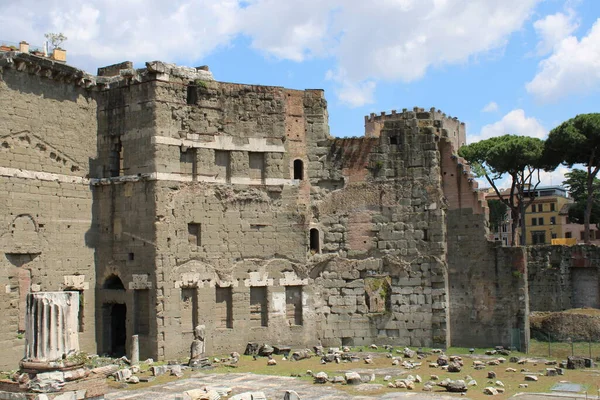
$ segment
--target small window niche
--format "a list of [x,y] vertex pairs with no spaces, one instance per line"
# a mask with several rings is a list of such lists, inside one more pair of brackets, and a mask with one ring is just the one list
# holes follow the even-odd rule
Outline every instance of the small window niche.
[[299,326],[303,325],[302,302],[302,286],[285,286],[286,304],[286,315],[289,325],[294,325]]
[[180,149],[180,174],[187,175],[191,175],[193,181],[197,181],[197,173],[196,152],[196,148],[187,148],[182,146]]
[[320,253],[320,234],[319,230],[315,228],[311,228],[309,234],[309,240],[310,250],[312,254]]
[[181,310],[182,308],[181,316],[183,331],[186,332],[193,332],[195,327],[199,324],[198,316],[199,312],[198,309],[199,305],[198,300],[198,291],[196,287],[187,287],[181,289]]
[[229,151],[215,150],[215,155],[216,177],[219,178],[224,179],[226,183],[231,183],[231,172],[230,153]]
[[267,291],[267,287],[250,287],[250,322],[251,326],[260,327],[268,327],[268,314]]
[[199,223],[191,222],[193,223],[188,223],[188,240],[191,246],[201,246],[201,224]]
[[123,176],[125,168],[124,165],[124,149],[120,137],[115,138],[117,139],[112,139],[111,141],[109,157],[109,176],[114,177]]
[[216,326],[219,328],[233,329],[233,320],[232,297],[232,287],[222,287],[216,286],[216,301],[214,313]]
[[191,84],[187,86],[187,104],[190,105],[196,105],[198,101],[198,86],[193,84]]
[[391,279],[389,276],[375,277],[366,277],[364,281],[365,285],[365,300],[369,313],[383,313],[391,310]]
[[249,152],[249,178],[253,181],[259,181],[264,184],[265,180],[265,154],[258,152]]
[[298,180],[303,180],[304,178],[304,170],[303,161],[299,159],[295,159],[293,163],[293,179]]

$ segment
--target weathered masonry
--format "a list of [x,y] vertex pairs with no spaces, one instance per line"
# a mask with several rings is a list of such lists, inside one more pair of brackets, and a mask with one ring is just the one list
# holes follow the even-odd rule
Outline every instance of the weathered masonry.
[[504,249],[486,241],[487,212],[470,174],[455,152],[465,141],[465,125],[437,110],[416,109],[365,117],[365,137],[340,139],[329,136],[327,107],[323,92],[217,82],[207,68],[185,68],[154,61],[137,70],[128,62],[99,69],[97,76],[24,53],[0,53],[0,267],[2,314],[0,341],[6,352],[0,366],[13,365],[22,355],[25,297],[28,292],[67,290],[80,292],[79,323],[80,347],[84,351],[123,355],[133,334],[139,336],[140,356],[162,359],[188,355],[196,325],[206,325],[206,351],[211,354],[243,349],[250,340],[299,346],[389,343],[416,346],[479,345],[526,345],[528,304],[527,255],[523,249]]

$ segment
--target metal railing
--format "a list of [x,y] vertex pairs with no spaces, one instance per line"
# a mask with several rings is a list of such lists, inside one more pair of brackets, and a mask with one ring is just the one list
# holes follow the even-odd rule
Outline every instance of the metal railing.
[[[0,48],[4,51],[19,51],[20,45],[20,43],[0,39]],[[44,53],[44,46],[35,45],[29,44],[29,52],[32,53],[36,52],[43,53]]]

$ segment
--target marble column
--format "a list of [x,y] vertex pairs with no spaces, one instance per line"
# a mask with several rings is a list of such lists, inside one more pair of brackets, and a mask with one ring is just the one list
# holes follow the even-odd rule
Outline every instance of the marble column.
[[139,336],[137,335],[132,335],[131,340],[130,354],[131,358],[131,365],[138,365],[139,363]]
[[26,325],[26,335],[25,360],[41,362],[60,360],[63,356],[79,351],[78,332],[79,292],[39,292],[27,294]]

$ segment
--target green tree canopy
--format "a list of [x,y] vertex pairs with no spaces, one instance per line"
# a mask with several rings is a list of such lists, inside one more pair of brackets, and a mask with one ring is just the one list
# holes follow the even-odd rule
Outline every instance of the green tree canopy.
[[586,206],[584,212],[585,240],[589,244],[589,229],[594,201],[594,181],[600,169],[600,113],[580,114],[564,122],[550,132],[545,145],[543,160],[546,169],[553,169],[561,163],[571,167],[575,164],[583,164],[586,168],[586,189],[587,197],[585,201]]
[[508,209],[507,205],[503,202],[495,199],[490,199],[492,200],[488,200],[489,216],[490,228],[494,231],[499,230],[502,224],[505,220]]
[[[566,179],[563,183],[568,189],[570,194],[575,203],[569,206],[569,220],[575,223],[584,224],[585,220],[585,211],[588,197],[587,180],[587,172],[579,169],[575,169],[565,174]],[[592,209],[590,217],[590,224],[596,224],[597,228],[600,229],[600,180],[594,177],[592,189]]]
[[[527,194],[539,185],[539,172],[542,165],[542,157],[545,143],[539,139],[526,136],[504,135],[480,141],[460,148],[458,153],[473,166],[473,171],[486,178],[495,191],[499,198],[511,211],[512,222],[511,230],[512,236],[511,245],[516,245],[516,225],[521,224],[521,240],[524,244],[525,237],[524,210],[535,200]],[[497,180],[506,175],[511,178],[509,193],[501,193],[496,184]]]

